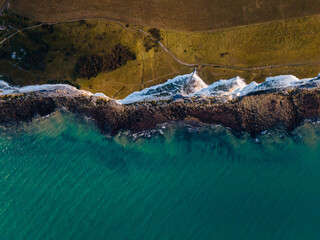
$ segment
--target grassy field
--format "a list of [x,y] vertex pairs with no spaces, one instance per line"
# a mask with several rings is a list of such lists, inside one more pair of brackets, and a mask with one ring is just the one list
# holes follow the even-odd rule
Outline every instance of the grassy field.
[[[12,84],[25,85],[38,83],[69,82],[91,92],[102,92],[111,97],[122,98],[133,92],[165,81],[177,75],[191,72],[192,68],[179,64],[167,53],[159,47],[147,52],[144,46],[145,40],[145,35],[137,30],[137,26],[117,24],[112,22],[92,20],[65,23],[40,27],[20,33],[7,42],[1,47],[0,68],[0,73],[12,79]],[[199,73],[208,84],[220,79],[228,79],[237,75],[246,79],[248,83],[254,80],[258,82],[264,81],[266,77],[284,74],[292,74],[302,78],[315,76],[319,73],[320,65],[320,17],[313,16],[259,24],[207,32],[181,32],[161,30],[163,38],[162,42],[167,47],[180,59],[189,63],[208,63],[227,66],[226,68],[200,67]],[[138,56],[136,60],[128,62],[123,66],[113,71],[102,73],[90,80],[77,78],[74,73],[75,65],[79,57],[92,54],[105,55],[109,54],[112,48],[119,43],[127,47]],[[1,19],[11,23],[16,28],[29,26],[36,23],[7,12]],[[38,53],[39,49],[45,52],[43,56],[44,66],[40,69],[30,67],[26,58],[29,53]],[[19,53],[22,60],[10,58],[13,52]],[[10,31],[1,33],[0,37],[4,38],[15,31],[11,29]],[[20,49],[26,49],[28,53],[25,57]],[[251,69],[262,66],[271,66],[260,69]],[[234,71],[233,67],[240,68]],[[145,27],[145,32],[149,29]]]
[[[122,98],[134,91],[140,90],[147,86],[160,83],[179,74],[192,71],[192,68],[186,67],[177,63],[166,53],[159,48],[146,52],[144,46],[144,35],[137,31],[131,31],[115,23],[102,21],[83,21],[71,23],[58,24],[49,29],[41,27],[23,32],[17,35],[3,45],[2,50],[6,53],[6,57],[2,57],[0,68],[2,74],[12,78],[12,84],[21,85],[27,85],[37,83],[45,83],[54,81],[59,82],[63,82],[68,81],[75,85],[79,85],[83,89],[95,92],[102,92],[112,97]],[[106,55],[110,53],[112,48],[119,43],[127,47],[136,54],[137,60],[131,61],[114,71],[99,74],[98,76],[90,79],[86,79],[76,78],[74,71],[76,63],[79,57],[93,54]],[[15,60],[11,58],[11,53],[16,52],[19,58],[22,55],[19,50],[24,49],[29,52],[36,52],[44,46],[48,49],[44,57],[45,69],[28,68],[29,63],[24,58]]]
[[[252,68],[264,66],[272,66],[263,70],[241,71],[238,74],[250,80],[262,81],[266,76],[280,74],[293,74],[302,77],[318,74],[320,62],[320,16],[313,16],[273,22],[243,27],[238,27],[210,32],[192,33],[182,33],[170,31],[164,32],[164,44],[178,57],[184,61],[190,63],[210,63],[224,65],[232,67]],[[224,73],[225,77],[229,77],[238,72],[235,71],[213,69],[211,75],[211,79],[216,80],[221,78],[221,73]]]
[[320,14],[320,0],[217,0],[136,0],[132,1],[124,0],[93,0],[89,1],[77,0],[11,0],[10,4],[12,10],[22,15],[44,22],[52,22],[63,21],[73,19],[110,19],[122,22],[144,26],[152,26],[164,29],[168,29],[182,31],[200,31],[225,28],[255,23],[266,22],[304,16]]

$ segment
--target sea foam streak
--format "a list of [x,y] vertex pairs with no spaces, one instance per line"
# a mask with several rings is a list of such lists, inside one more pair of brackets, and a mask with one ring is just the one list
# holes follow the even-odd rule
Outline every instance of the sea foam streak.
[[[263,91],[302,88],[315,88],[320,87],[320,74],[314,78],[298,79],[297,77],[290,75],[284,75],[266,78],[266,81],[260,84],[253,82],[249,84],[245,83],[244,79],[237,77],[227,80],[220,80],[208,86],[199,76],[195,70],[193,73],[175,77],[162,84],[156,85],[131,94],[125,98],[117,101],[120,104],[130,104],[138,102],[160,100],[168,100],[173,99],[176,97],[222,97],[227,99],[231,99],[244,96],[254,92]],[[83,95],[99,97],[110,99],[102,93],[93,94],[87,91],[77,89],[69,85],[63,84],[55,84],[35,85],[23,87],[12,87],[7,83],[0,80],[0,95],[17,94],[21,93],[40,92],[67,95]]]

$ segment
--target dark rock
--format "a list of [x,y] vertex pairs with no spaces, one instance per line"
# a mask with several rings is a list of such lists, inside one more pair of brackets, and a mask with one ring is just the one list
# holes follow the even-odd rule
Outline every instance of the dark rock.
[[63,108],[80,116],[85,116],[94,119],[97,125],[103,133],[114,135],[122,130],[139,131],[151,129],[162,123],[188,121],[197,121],[201,123],[212,124],[220,124],[233,130],[239,132],[246,131],[252,135],[253,137],[268,129],[279,126],[285,127],[289,132],[302,123],[306,119],[317,120],[320,116],[320,94],[319,90],[313,89],[301,89],[290,93],[282,92],[269,92],[246,96],[236,101],[227,101],[227,102],[199,99],[191,102],[189,98],[170,102],[164,101],[160,101],[156,104],[146,102],[127,105],[120,105],[114,101],[110,101],[84,96],[69,97],[65,96],[53,97],[47,97],[40,94],[31,94],[23,98],[5,99],[0,100],[0,124],[8,124],[31,120],[37,116],[42,116],[47,115],[59,109]]

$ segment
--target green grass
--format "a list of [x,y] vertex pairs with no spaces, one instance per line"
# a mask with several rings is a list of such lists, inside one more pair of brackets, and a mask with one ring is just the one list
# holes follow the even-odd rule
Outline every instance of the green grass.
[[[65,23],[54,25],[52,31],[47,31],[41,28],[34,29],[17,35],[1,47],[9,52],[18,51],[22,47],[34,51],[46,44],[49,50],[45,57],[46,66],[44,71],[30,69],[26,72],[11,65],[7,61],[17,63],[9,57],[1,59],[0,70],[1,74],[11,77],[13,84],[26,85],[37,83],[45,83],[50,80],[65,81],[70,81],[84,89],[94,92],[102,92],[111,97],[122,98],[133,92],[165,81],[178,75],[191,72],[192,68],[184,66],[174,61],[171,56],[158,47],[146,53],[144,45],[145,34],[134,30],[135,26],[127,26],[110,22],[93,20],[87,21]],[[208,84],[220,79],[227,79],[238,75],[244,78],[249,82],[253,81],[262,82],[269,76],[285,74],[292,74],[301,78],[316,76],[320,68],[320,17],[314,16],[247,26],[207,32],[182,32],[162,30],[163,38],[162,42],[177,56],[185,62],[196,63],[202,62],[232,67],[249,68],[263,66],[274,65],[273,69],[269,67],[259,70],[236,70],[225,68],[200,67],[199,73]],[[74,74],[74,68],[77,60],[80,56],[93,54],[104,55],[109,54],[112,48],[119,43],[128,47],[136,54],[137,58],[114,71],[103,73],[92,79],[77,79]],[[39,36],[39,43],[35,43],[31,36]],[[30,24],[30,20],[22,19],[26,24]],[[14,21],[17,21],[17,16],[13,16]],[[8,22],[11,17],[5,16]]]
[[[304,61],[319,61],[320,57],[319,53],[320,49],[320,17],[316,16],[315,17],[301,18],[289,20],[229,29],[205,33],[188,33],[164,32],[164,42],[167,47],[178,56],[188,62],[205,62],[229,65],[243,67],[254,67],[274,64],[293,63]],[[229,53],[221,58],[221,53]]]
[[[191,33],[182,33],[170,31],[163,32],[164,39],[163,42],[174,54],[184,61],[190,63],[209,63],[234,67],[247,68],[251,68],[263,66],[275,66],[275,68],[261,70],[245,71],[237,71],[224,69],[220,70],[208,70],[212,72],[210,81],[220,79],[222,76],[229,77],[235,74],[240,75],[249,79],[259,81],[264,80],[265,76],[279,74],[294,74],[300,77],[305,77],[306,74],[314,75],[319,71],[320,59],[320,16],[313,16],[274,22],[209,32]],[[300,64],[305,64],[305,66],[295,67]],[[209,75],[206,76],[210,79]]]
[[[44,60],[46,63],[46,67],[44,71],[35,70],[31,68],[26,72],[14,67],[3,59],[0,68],[1,73],[6,75],[12,78],[14,84],[21,85],[26,85],[34,83],[45,83],[49,80],[71,81],[75,84],[79,84],[83,89],[95,92],[102,92],[110,96],[114,96],[118,98],[122,98],[134,91],[141,90],[143,87],[161,83],[172,77],[193,70],[175,62],[170,56],[160,49],[156,49],[146,52],[144,46],[144,35],[140,32],[127,29],[115,23],[102,21],[88,21],[84,22],[74,22],[54,25],[52,33],[39,28],[22,33],[16,36],[6,43],[2,48],[8,49],[7,59],[13,63],[18,63],[9,57],[13,51],[19,52],[20,47],[34,51],[42,45],[49,45],[49,50]],[[128,47],[136,54],[137,59],[134,61],[130,61],[125,65],[114,71],[100,74],[96,77],[91,79],[76,79],[74,75],[74,70],[77,59],[81,56],[95,54],[102,55],[106,55],[110,53],[112,48],[119,43]],[[30,39],[29,34],[37,36],[41,39],[41,43],[35,43],[34,39]],[[24,67],[23,63],[18,65]],[[23,76],[28,77],[27,81]],[[26,61],[25,65],[29,65]]]

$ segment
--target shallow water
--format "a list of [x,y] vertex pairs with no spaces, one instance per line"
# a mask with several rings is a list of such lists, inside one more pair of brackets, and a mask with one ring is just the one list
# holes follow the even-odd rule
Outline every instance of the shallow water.
[[209,127],[197,130],[185,128],[167,128],[162,136],[134,140],[126,137],[107,138],[100,134],[93,124],[75,118],[71,115],[57,113],[49,118],[39,120],[15,130],[1,130],[0,139],[0,239],[135,239],[139,240],[164,239],[291,239],[320,239],[320,126],[316,124],[306,124],[295,131],[291,136],[280,131],[266,134],[258,139],[251,139],[245,135],[236,137],[222,127]]

